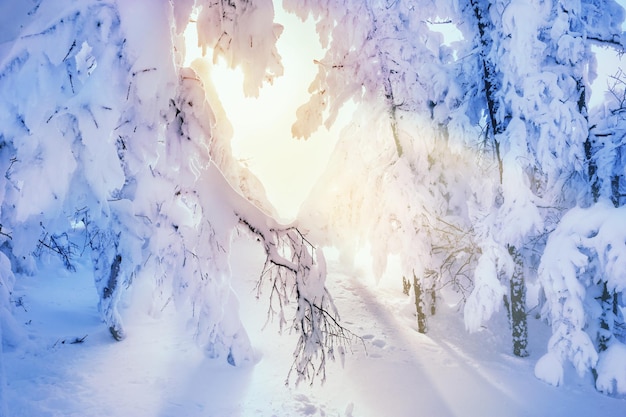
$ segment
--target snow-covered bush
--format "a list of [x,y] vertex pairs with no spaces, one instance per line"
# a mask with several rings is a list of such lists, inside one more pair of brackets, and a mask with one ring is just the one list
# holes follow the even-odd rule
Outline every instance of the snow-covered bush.
[[597,373],[596,388],[600,391],[607,394],[612,395],[622,396],[626,395],[626,345],[618,341],[614,341],[605,351],[600,353],[597,365]]
[[[564,215],[558,227],[550,236],[543,254],[538,273],[546,298],[542,313],[552,326],[552,335],[548,344],[548,354],[536,364],[535,373],[539,378],[556,385],[562,383],[563,363],[569,360],[580,375],[591,370],[596,377],[597,389],[608,393],[625,394],[622,382],[613,387],[611,380],[617,377],[615,373],[624,359],[622,348],[611,346],[624,343],[621,293],[626,289],[626,211],[624,207],[616,208],[605,200],[587,208],[574,208]],[[602,296],[607,291],[618,296]]]

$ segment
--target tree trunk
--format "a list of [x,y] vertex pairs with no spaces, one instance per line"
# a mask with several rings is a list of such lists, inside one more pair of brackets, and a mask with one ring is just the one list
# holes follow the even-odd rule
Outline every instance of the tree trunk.
[[[122,255],[117,254],[112,262],[110,272],[106,286],[103,290],[102,299],[106,302],[113,304],[112,308],[116,311],[117,300],[113,299],[116,292],[119,291],[120,279],[120,266],[122,259]],[[115,320],[109,324],[109,330],[114,339],[118,341],[123,340],[125,336],[121,324],[118,320]]]
[[433,280],[430,291],[430,310],[431,316],[435,316],[437,307],[436,302],[436,296],[435,283]]
[[501,102],[498,98],[498,92],[501,86],[501,76],[498,72],[494,63],[489,56],[491,52],[493,41],[491,37],[493,30],[493,24],[489,16],[489,2],[482,0],[471,0],[470,3],[474,13],[479,34],[480,47],[479,52],[483,71],[484,91],[487,104],[489,129],[493,143],[499,170],[500,180],[502,184],[503,172],[503,165],[500,150],[500,144],[498,140],[498,136],[505,131],[508,123],[508,116],[499,116]]
[[611,178],[611,198],[613,205],[617,208],[621,206],[620,180],[620,175],[616,175]]
[[509,252],[514,262],[514,269],[513,274],[510,280],[510,295],[511,321],[513,345],[513,354],[519,357],[525,357],[529,355],[527,349],[528,337],[526,307],[526,290],[523,269],[523,260],[518,250],[513,246],[509,246]]
[[[390,125],[395,146],[398,158],[402,157],[403,153],[403,149],[401,144],[397,126],[397,117],[396,112],[397,106],[395,103],[393,88],[389,75],[383,82],[385,93],[385,98],[389,107],[389,111]],[[388,74],[388,70],[386,66],[382,64],[382,70],[384,74]],[[379,55],[382,63],[384,58],[381,53]]]
[[[590,185],[591,194],[594,204],[598,202],[600,195],[600,186],[599,179],[597,175],[598,166],[594,154],[594,140],[590,130],[584,143],[583,146],[587,163],[587,173]],[[578,99],[578,109],[580,113],[588,123],[588,114],[586,100],[586,91],[583,79],[576,79],[579,96]]]
[[602,311],[600,318],[600,327],[597,333],[597,340],[599,353],[606,350],[613,335],[613,331],[612,330],[615,319],[614,311],[616,311],[615,301],[616,299],[614,295],[609,292],[606,282],[603,282],[603,291],[600,300]]
[[86,220],[86,233],[90,240],[92,262],[93,262],[95,285],[99,296],[98,309],[101,316],[115,340],[120,341],[125,338],[125,334],[122,323],[121,317],[118,311],[118,305],[123,288],[125,272],[122,263],[123,259],[118,250],[120,234],[108,232],[102,232],[100,229],[90,230],[90,221]]
[[426,322],[425,305],[425,299],[424,301],[425,292],[423,288],[421,280],[418,279],[414,272],[413,274],[413,285],[415,296],[415,302],[417,314],[418,331],[423,334],[425,334],[427,330]]

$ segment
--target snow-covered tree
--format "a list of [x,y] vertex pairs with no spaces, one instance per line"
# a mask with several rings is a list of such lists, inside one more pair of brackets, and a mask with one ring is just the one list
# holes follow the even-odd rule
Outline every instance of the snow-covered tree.
[[[565,361],[570,361],[581,375],[590,370],[594,372],[597,389],[608,393],[624,394],[626,390],[623,374],[624,348],[624,324],[621,311],[622,306],[621,295],[624,289],[624,252],[626,248],[622,224],[624,217],[623,207],[616,208],[606,200],[587,208],[572,208],[562,219],[558,227],[550,236],[543,255],[539,271],[546,297],[544,314],[552,324],[553,332],[548,345],[548,352],[540,359],[535,368],[535,372],[538,377],[554,385],[561,385],[564,377],[563,365]],[[612,296],[608,296],[607,291],[617,294],[615,305]]]
[[[585,195],[591,194],[580,185],[587,183],[589,128],[587,113],[588,85],[593,76],[594,57],[591,51],[591,41],[601,41],[618,45],[620,13],[614,10],[608,26],[597,25],[605,8],[612,10],[616,4],[549,2],[473,2],[473,13],[478,18],[481,43],[491,48],[483,53],[485,89],[487,99],[495,104],[488,106],[496,152],[501,167],[502,199],[492,229],[497,243],[507,248],[518,266],[528,265],[518,271],[530,270],[545,240],[544,232],[555,228],[562,211],[577,204],[585,204]],[[515,351],[522,351],[523,326],[519,328],[515,321],[515,313],[525,321],[523,297],[516,304],[514,292],[523,296],[524,285],[514,267],[511,276],[511,311]],[[483,28],[490,26],[486,36]]]
[[[547,137],[554,139],[537,147],[541,165],[548,179],[546,188],[553,187],[549,178],[563,178],[552,183],[562,188],[560,197],[563,206],[569,207],[573,204],[592,208],[584,210],[589,219],[583,223],[592,229],[580,229],[571,222],[581,209],[573,209],[565,215],[549,238],[540,265],[539,276],[547,298],[544,313],[550,320],[553,330],[546,355],[536,366],[536,376],[558,385],[562,379],[562,362],[570,360],[581,374],[589,369],[594,373],[598,389],[609,392],[616,390],[607,387],[607,372],[611,374],[610,366],[596,364],[598,358],[613,342],[614,329],[619,334],[621,288],[617,285],[604,256],[609,253],[618,258],[619,245],[614,241],[603,238],[604,223],[599,224],[592,220],[595,212],[603,218],[609,217],[615,220],[607,209],[606,202],[612,199],[615,205],[620,204],[613,194],[612,183],[624,169],[618,157],[621,145],[598,136],[597,125],[606,126],[604,118],[590,119],[588,113],[589,82],[594,76],[595,61],[590,49],[593,43],[623,50],[621,27],[624,17],[623,9],[615,2],[585,2],[579,3],[555,2],[550,10],[553,23],[544,40],[548,53],[543,64],[553,74],[551,83],[545,82],[543,102],[552,97],[548,121],[542,116],[537,124]],[[557,258],[562,260],[560,273],[553,268]],[[572,239],[577,242],[574,247],[563,240]],[[610,223],[614,228],[620,222]],[[556,362],[553,367],[545,364]],[[592,239],[596,233],[600,239]],[[576,285],[569,280],[577,280]]]
[[[562,381],[562,361],[569,359],[581,373],[589,369],[606,385],[607,377],[599,375],[595,367],[597,355],[594,346],[602,353],[611,337],[610,329],[619,329],[619,292],[597,265],[599,253],[606,252],[583,242],[573,246],[562,241],[572,238],[579,243],[591,238],[603,228],[598,226],[591,232],[576,229],[569,216],[582,220],[573,212],[560,219],[561,213],[575,205],[586,206],[604,197],[618,202],[614,169],[623,170],[618,156],[621,144],[610,144],[594,133],[598,125],[606,125],[602,117],[595,124],[589,121],[587,106],[590,82],[595,76],[595,59],[590,46],[597,43],[622,50],[621,29],[623,10],[615,2],[472,2],[472,11],[478,20],[480,44],[489,48],[481,54],[486,98],[493,103],[488,106],[495,151],[500,163],[502,198],[492,229],[496,242],[508,248],[516,265],[533,264],[543,245],[547,244],[539,266],[539,279],[548,299],[543,312],[553,326],[553,335],[549,344],[549,353],[537,364],[536,375],[556,385]],[[480,300],[469,299],[468,306],[479,312],[492,312],[494,308],[485,309],[485,301],[490,299],[497,305],[502,293],[497,269],[486,275],[481,266],[476,276]],[[511,313],[513,320],[514,349],[522,334],[516,328],[513,288],[523,291],[523,282],[515,282],[517,273],[509,272],[511,279]],[[590,294],[596,294],[602,314],[594,314],[588,300]],[[546,243],[539,232],[554,230]],[[572,272],[568,262],[555,260],[567,258],[576,266]],[[589,267],[595,279],[585,279]],[[602,137],[615,137],[605,129]],[[607,216],[606,210],[599,204],[598,211]],[[588,263],[580,259],[581,253],[588,257]],[[575,284],[565,278],[584,282]]]
[[[326,123],[332,123],[338,108],[350,99],[373,106],[369,124],[360,119],[346,130],[327,171],[302,212],[308,217],[329,217],[326,235],[330,242],[352,242],[352,247],[364,241],[371,245],[375,271],[383,271],[387,253],[401,252],[405,274],[423,271],[436,264],[436,235],[439,228],[431,221],[441,215],[434,207],[445,207],[471,236],[472,246],[481,249],[465,251],[477,257],[469,263],[471,293],[464,308],[467,328],[475,331],[504,304],[511,320],[514,354],[527,356],[525,280],[533,278],[539,266],[539,282],[547,294],[552,294],[555,280],[547,280],[546,266],[551,264],[563,213],[577,205],[587,206],[605,197],[620,205],[623,173],[621,133],[615,118],[623,109],[623,103],[600,115],[590,121],[587,106],[590,84],[595,76],[595,60],[591,44],[623,49],[621,26],[624,10],[615,2],[582,2],[488,1],[474,0],[456,5],[394,2],[284,2],[304,19],[310,12],[317,21],[321,41],[330,43],[326,56],[319,61],[320,73],[311,86],[312,100],[298,111],[294,134],[304,136],[323,121],[324,111],[330,111]],[[586,348],[606,350],[607,330],[618,323],[620,291],[608,278],[598,277],[590,292],[598,296],[603,314],[589,317],[573,326],[580,331],[588,325],[598,330]],[[453,185],[442,178],[451,172],[424,162],[424,155],[434,156],[433,147],[447,147],[451,143],[462,144],[461,151],[494,156],[495,167],[486,165]],[[573,348],[556,356],[581,359],[582,369],[595,368],[592,351],[576,357],[576,334],[561,329],[557,303],[547,302],[543,312],[553,325],[554,338]],[[426,22],[440,21],[443,15],[458,27],[464,37],[450,49],[443,46]],[[486,135],[484,142],[469,139],[482,126]],[[438,191],[427,179],[440,179],[447,191]],[[425,308],[416,294],[419,328],[425,327],[419,315]],[[490,180],[476,181],[487,173],[494,175]],[[464,200],[461,206],[442,202]],[[443,251],[456,253],[449,244]],[[412,127],[401,119],[412,118]],[[555,238],[547,238],[556,227]],[[423,141],[430,134],[437,139]],[[538,365],[538,377],[545,378]]]
[[[485,103],[483,109],[487,125],[486,131],[498,165],[499,185],[490,213],[480,225],[485,236],[483,255],[487,257],[487,269],[481,266],[476,272],[475,290],[466,306],[466,322],[470,329],[476,329],[481,320],[476,320],[476,312],[485,319],[505,301],[511,323],[514,353],[519,356],[527,356],[526,305],[525,301],[526,279],[535,249],[529,245],[543,231],[545,214],[539,207],[551,205],[545,203],[542,186],[544,173],[535,151],[538,142],[551,140],[536,131],[541,124],[533,113],[545,112],[544,103],[533,103],[532,95],[536,93],[535,85],[546,73],[541,72],[540,58],[544,52],[540,36],[545,24],[545,6],[534,2],[504,2],[472,1],[464,14],[472,17],[469,33],[474,32],[474,44],[477,48],[482,87]],[[532,20],[519,25],[525,18],[525,12],[534,15]],[[473,295],[480,297],[480,301],[474,300]],[[527,82],[534,75],[535,80]],[[491,305],[485,310],[484,304]]]
[[[553,334],[548,346],[548,352],[537,364],[535,371],[538,377],[555,385],[563,383],[563,362],[570,361],[581,375],[589,370],[594,374],[597,389],[608,394],[624,395],[626,387],[621,371],[625,358],[624,353],[623,282],[623,269],[619,264],[623,262],[625,237],[622,226],[623,210],[620,184],[624,175],[624,164],[622,158],[624,143],[623,105],[624,89],[618,72],[603,105],[590,113],[589,120],[591,125],[586,150],[589,178],[581,184],[586,188],[587,208],[576,207],[567,213],[549,238],[539,271],[547,298],[544,313],[552,323]],[[611,16],[620,16],[620,11],[614,11]]]
[[[285,0],[283,6],[305,20],[310,14],[317,22],[317,29],[322,46],[327,49],[325,56],[318,61],[318,75],[309,87],[311,99],[297,110],[298,119],[292,129],[295,137],[307,137],[323,123],[327,128],[333,124],[342,106],[351,100],[357,103],[377,103],[375,111],[385,113],[388,117],[397,153],[402,156],[402,145],[399,141],[397,127],[398,109],[427,114],[436,106],[453,108],[458,105],[458,94],[452,75],[441,64],[450,58],[451,50],[443,45],[443,34],[430,28],[430,24],[439,20],[438,15],[447,15],[453,7],[451,2],[422,1],[418,3],[403,1],[389,3],[376,1],[353,1],[315,2],[296,0]],[[448,117],[447,113],[437,108],[439,123]]]
[[313,2],[287,1],[284,6],[304,19],[311,14],[315,20],[322,44],[328,46],[326,55],[317,61],[320,71],[310,87],[311,99],[297,111],[298,119],[293,129],[294,136],[306,136],[324,122],[327,127],[333,123],[340,108],[351,99],[359,108],[352,124],[345,129],[325,174],[301,211],[302,221],[313,233],[325,235],[326,243],[340,246],[345,257],[350,260],[356,248],[369,245],[375,274],[379,276],[385,271],[388,254],[399,253],[404,278],[412,283],[415,292],[419,331],[426,329],[424,313],[434,298],[433,292],[449,284],[463,292],[471,287],[468,275],[476,255],[471,233],[471,214],[467,203],[475,198],[470,191],[481,186],[469,184],[484,176],[476,173],[488,168],[477,162],[478,154],[462,145],[468,136],[478,137],[479,130],[468,121],[463,94],[456,80],[460,68],[450,64],[454,60],[453,51],[437,28],[439,24],[449,24],[446,17],[453,14],[453,4],[445,2],[351,2]]
[[324,284],[326,272],[323,256],[294,226],[275,222],[259,181],[233,160],[227,132],[212,110],[218,104],[207,81],[190,68],[183,68],[184,44],[183,31],[193,11],[197,10],[200,45],[226,58],[231,65],[242,67],[246,76],[245,91],[254,95],[262,84],[282,71],[275,43],[281,28],[273,23],[272,1],[180,1],[170,2],[132,1],[38,2],[0,63],[0,127],[2,176],[0,218],[3,259],[10,258],[12,269],[2,268],[2,327],[5,340],[8,333],[5,310],[12,277],[6,272],[35,273],[41,248],[56,251],[70,270],[79,253],[78,242],[62,247],[56,244],[70,233],[81,234],[91,255],[102,318],[114,338],[121,341],[125,335],[119,300],[131,285],[142,281],[141,290],[150,290],[155,312],[172,298],[180,310],[188,312],[193,335],[209,355],[237,365],[251,360],[251,346],[238,315],[238,301],[230,285],[229,255],[231,234],[239,228],[253,233],[266,250],[268,269],[261,278],[272,280],[271,307],[284,316],[283,308],[293,297],[298,305],[292,324],[301,336],[292,368],[299,380],[323,373],[327,351],[340,353],[350,336],[338,323],[338,314]]

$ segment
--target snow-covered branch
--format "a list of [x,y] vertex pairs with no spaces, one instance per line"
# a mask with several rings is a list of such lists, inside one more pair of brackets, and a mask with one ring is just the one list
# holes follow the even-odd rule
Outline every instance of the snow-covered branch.
[[626,380],[616,372],[616,367],[606,363],[607,358],[622,355],[622,359],[616,358],[610,360],[624,360],[623,353],[624,335],[620,330],[623,325],[621,297],[612,297],[610,293],[621,294],[626,288],[626,228],[624,207],[615,208],[606,200],[588,208],[574,208],[564,215],[559,225],[549,238],[541,260],[539,275],[546,297],[543,314],[552,326],[553,331],[548,346],[548,353],[536,364],[535,373],[538,378],[554,385],[560,385],[563,381],[563,363],[569,360],[581,376],[589,370],[595,375],[597,388],[601,391],[614,394],[626,394]]
[[324,382],[327,357],[334,360],[336,354],[343,359],[348,346],[360,338],[340,324],[339,314],[330,294],[325,286],[326,266],[323,250],[315,248],[297,228],[292,226],[267,228],[254,225],[248,218],[238,215],[240,223],[250,232],[259,238],[266,252],[266,260],[257,287],[260,294],[264,286],[270,286],[268,321],[276,314],[279,318],[281,332],[286,324],[285,309],[294,300],[298,306],[292,321],[293,328],[299,335],[292,365],[286,383],[288,384],[292,373],[296,373],[296,383],[305,380],[312,382],[319,375]]

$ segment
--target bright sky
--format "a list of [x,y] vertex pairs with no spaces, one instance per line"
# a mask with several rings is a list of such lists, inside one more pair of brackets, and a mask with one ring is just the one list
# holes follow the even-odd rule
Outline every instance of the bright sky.
[[[211,76],[225,111],[233,127],[234,135],[232,144],[235,157],[257,175],[265,186],[268,197],[282,216],[288,219],[294,218],[300,205],[325,167],[341,129],[346,124],[348,111],[343,111],[331,132],[323,128],[306,141],[291,138],[291,126],[295,120],[296,109],[308,100],[308,86],[317,74],[317,69],[312,59],[320,59],[323,55],[312,21],[303,23],[295,16],[285,12],[276,4],[276,22],[286,27],[277,44],[278,50],[282,57],[285,70],[283,76],[276,79],[273,85],[264,85],[258,98],[244,98],[241,71],[227,68],[225,64],[219,64],[211,69]],[[196,46],[195,27],[191,25],[186,33],[188,56],[199,50]],[[187,57],[191,60],[197,57]]]
[[599,105],[603,102],[606,89],[613,84],[611,77],[617,74],[620,67],[625,68],[624,63],[624,59],[617,54],[614,50],[607,48],[602,48],[595,46],[591,48],[596,53],[598,76],[592,84],[592,91],[589,102],[589,106],[592,107]]
[[[610,48],[603,48],[596,46],[592,46],[592,51],[596,54],[597,64],[597,69],[598,77],[592,82],[592,91],[589,102],[589,107],[593,107],[601,104],[604,98],[604,93],[609,85],[613,85],[610,77],[616,75],[620,67],[624,67],[624,60],[615,51]],[[616,0],[622,7],[626,8],[626,0]],[[626,30],[626,21],[622,26],[622,30]]]

